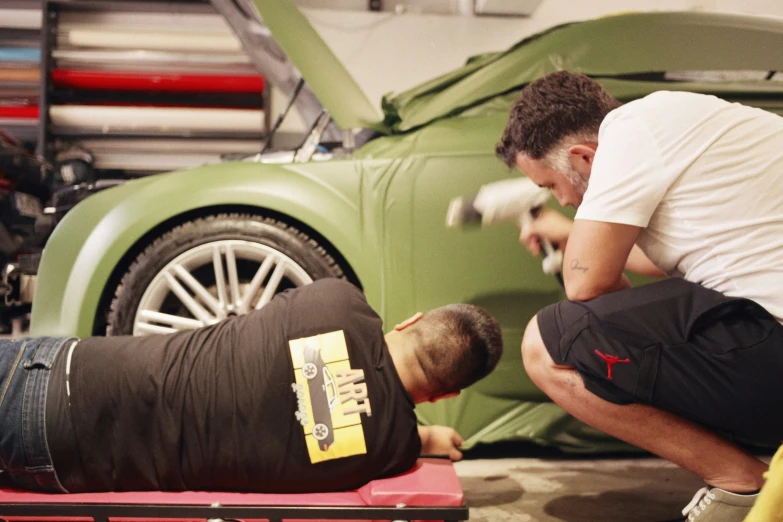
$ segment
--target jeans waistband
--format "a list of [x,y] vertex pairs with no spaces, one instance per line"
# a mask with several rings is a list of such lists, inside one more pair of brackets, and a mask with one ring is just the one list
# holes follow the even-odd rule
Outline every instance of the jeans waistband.
[[28,458],[29,465],[33,468],[45,466],[52,466],[51,458],[46,440],[45,419],[45,407],[49,373],[59,351],[70,339],[56,338],[42,338],[37,348],[30,358],[23,363],[23,368],[28,371],[28,375],[25,386],[25,400],[42,396],[43,400],[30,400],[30,411],[23,417],[23,434],[25,449]]
[[46,402],[50,372],[60,350],[70,342],[79,341],[75,338],[40,337],[23,340],[28,345],[21,362],[24,373],[24,387],[21,426],[22,442],[27,462],[26,470],[21,473],[12,473],[13,479],[25,487],[42,490],[66,492],[56,476],[46,437]]

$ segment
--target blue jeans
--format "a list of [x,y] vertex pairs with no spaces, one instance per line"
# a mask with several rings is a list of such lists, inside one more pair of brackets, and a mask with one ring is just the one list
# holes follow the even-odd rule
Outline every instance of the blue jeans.
[[14,340],[0,340],[0,468],[19,486],[26,489],[49,492],[66,492],[56,476],[46,437],[45,419],[47,394],[50,372],[58,352],[74,338],[53,338],[43,337]]

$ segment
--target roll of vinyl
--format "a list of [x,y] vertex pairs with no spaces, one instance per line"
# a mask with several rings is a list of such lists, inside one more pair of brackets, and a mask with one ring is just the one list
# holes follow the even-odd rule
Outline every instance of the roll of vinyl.
[[217,93],[261,93],[264,89],[264,78],[258,75],[193,75],[162,73],[149,71],[143,72],[132,72],[89,70],[55,69],[52,73],[52,81],[55,87],[65,89],[105,90],[128,91],[149,91]]
[[182,65],[186,64],[201,65],[243,65],[250,64],[249,57],[243,53],[178,53],[159,51],[131,50],[117,51],[91,50],[57,50],[52,51],[52,55],[58,62],[58,66],[66,66],[71,63],[80,65],[92,66],[96,63],[107,64],[137,64],[141,63],[152,64],[162,67],[169,65]]
[[0,119],[17,120],[37,120],[39,115],[39,109],[37,105],[14,106],[8,106],[0,105]]
[[102,169],[119,169],[139,173],[150,173],[187,168],[205,164],[223,161],[222,156],[226,154],[249,156],[259,151],[262,145],[262,139],[174,139],[170,138],[146,139],[122,138],[85,139],[64,140],[58,145],[62,150],[67,149],[71,144],[90,152],[94,158],[96,167]]
[[137,12],[98,10],[94,11],[64,11],[59,18],[59,28],[65,31],[75,28],[87,28],[91,26],[97,29],[111,27],[120,28],[127,31],[149,31],[165,33],[171,31],[197,32],[203,34],[234,35],[233,31],[223,17],[214,12],[198,12],[193,12],[193,8],[198,8],[197,4],[178,4],[169,2],[164,12]]
[[40,29],[41,25],[41,13],[40,9],[8,9],[0,8],[0,28],[29,29]]
[[241,109],[124,107],[106,106],[65,105],[67,106],[51,106],[49,113],[52,124],[58,127],[77,127],[83,129],[96,129],[103,133],[144,130],[166,133],[201,132],[207,131],[233,133],[261,133],[264,128],[264,114],[263,110]]
[[84,48],[116,49],[129,48],[142,50],[179,51],[198,51],[210,53],[233,53],[242,52],[242,44],[236,37],[230,34],[208,34],[192,32],[171,32],[167,33],[144,31],[130,31],[118,28],[72,28],[58,32],[58,48],[65,48],[69,47]]
[[11,135],[15,135],[13,128],[18,127],[37,127],[38,123],[38,118],[22,118],[10,117],[6,118],[0,116],[0,128],[6,130],[10,130]]
[[11,62],[39,62],[41,57],[40,49],[34,48],[18,47],[20,48],[12,47],[0,48],[0,61]]
[[0,28],[0,48],[6,47],[17,48],[23,47],[30,48],[40,48],[40,36],[39,31],[23,29],[10,29]]
[[0,67],[0,82],[35,83],[40,81],[40,71],[38,68],[24,67]]
[[235,139],[222,140],[216,139],[145,139],[125,138],[115,139],[83,139],[73,142],[85,149],[96,154],[126,153],[136,155],[149,153],[170,152],[184,153],[196,150],[200,153],[208,155],[231,154],[253,154],[259,151],[262,145],[262,141],[258,139],[239,140]]
[[159,71],[168,74],[193,74],[198,75],[202,74],[217,75],[258,75],[258,72],[251,63],[239,64],[192,63],[172,62],[166,62],[118,61],[114,63],[104,63],[77,58],[77,60],[63,59],[57,60],[56,67],[77,70],[92,70],[120,73],[135,73],[144,74],[153,71]]
[[221,161],[220,155],[216,154],[184,153],[165,153],[147,154],[112,152],[94,154],[94,167],[100,169],[118,169],[139,172],[162,172],[187,168],[206,164],[217,163]]
[[0,84],[0,104],[11,105],[37,105],[39,98],[39,89],[36,87],[28,87],[24,84],[15,84],[7,86]]

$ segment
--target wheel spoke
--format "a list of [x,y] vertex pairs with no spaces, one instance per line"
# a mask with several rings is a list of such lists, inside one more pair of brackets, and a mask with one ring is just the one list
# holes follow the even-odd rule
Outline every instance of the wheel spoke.
[[285,274],[287,269],[286,262],[282,259],[278,257],[278,264],[271,276],[269,281],[265,287],[261,297],[255,307],[256,311],[260,309],[270,301],[276,292],[282,279]]
[[241,239],[219,239],[196,245],[180,254],[166,264],[143,294],[134,318],[134,334],[170,333],[214,324],[233,314],[245,314],[268,304],[280,290],[291,284],[298,287],[310,283],[312,279],[302,267],[277,248],[263,243]]
[[239,307],[241,300],[241,295],[235,255],[234,251],[231,245],[226,245],[226,261],[229,285],[231,292],[231,307]]
[[170,329],[175,330],[195,329],[205,325],[201,321],[176,315],[163,313],[151,310],[143,310],[139,312],[140,319],[157,323],[161,323]]
[[278,257],[270,255],[265,258],[247,288],[241,303],[237,311],[238,314],[244,314],[249,311],[251,302],[253,298],[258,291],[273,265],[278,261]]
[[223,319],[222,315],[223,311],[219,303],[197,279],[181,265],[174,265],[173,270],[176,274],[202,302],[208,306],[212,311],[214,316],[219,319]]
[[229,298],[227,293],[225,277],[222,258],[219,246],[215,245],[213,249],[213,267],[215,278],[219,305],[222,313],[221,317],[224,318],[227,314],[229,303]]
[[142,322],[136,322],[135,327],[134,335],[143,334],[168,334],[177,332],[178,330],[171,328],[160,326]]
[[171,290],[197,319],[205,325],[215,322],[206,309],[188,293],[170,272],[165,272],[164,276]]

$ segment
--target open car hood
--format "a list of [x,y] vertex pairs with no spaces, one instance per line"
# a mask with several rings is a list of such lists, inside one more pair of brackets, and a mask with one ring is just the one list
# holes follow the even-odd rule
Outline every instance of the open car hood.
[[383,130],[381,111],[372,104],[350,74],[294,4],[292,0],[253,0],[266,26],[271,32],[276,42],[300,72],[323,106],[342,129],[367,128]]
[[[492,97],[518,89],[544,74],[560,70],[579,72],[601,79],[611,80],[620,91],[654,90],[648,82],[654,74],[670,71],[727,71],[736,70],[783,71],[783,21],[757,17],[709,13],[683,12],[652,12],[627,14],[558,26],[524,39],[504,52],[487,54],[469,59],[465,66],[397,95],[387,95],[383,101],[386,126],[394,132],[403,132],[478,105]],[[783,93],[783,81],[743,82],[737,85],[686,82],[671,83],[672,88],[720,93],[726,91],[776,94],[779,98]],[[666,89],[664,84],[655,88]],[[625,85],[617,85],[621,79]]]

